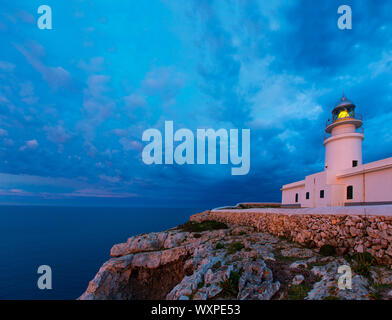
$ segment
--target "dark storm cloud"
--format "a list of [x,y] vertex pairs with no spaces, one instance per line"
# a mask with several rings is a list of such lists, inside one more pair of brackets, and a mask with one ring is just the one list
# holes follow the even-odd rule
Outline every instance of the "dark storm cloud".
[[[76,1],[58,2],[52,6],[56,13],[55,29],[48,32],[38,30],[35,23],[37,2],[25,1],[5,6],[0,18],[0,37],[3,44],[0,56],[0,172],[7,180],[0,185],[1,199],[16,198],[23,202],[24,196],[42,199],[87,199],[86,203],[95,203],[98,198],[111,204],[213,206],[229,204],[241,201],[280,201],[280,185],[300,179],[323,168],[323,129],[335,102],[340,98],[342,90],[357,104],[357,111],[365,116],[364,160],[369,161],[391,156],[392,141],[391,128],[392,24],[389,16],[392,6],[388,1],[346,1],[353,9],[353,30],[339,30],[337,25],[339,1],[204,1],[133,3],[93,4]],[[141,139],[143,131],[151,127],[163,130],[165,120],[173,120],[175,128],[251,129],[251,170],[246,176],[230,176],[230,165],[183,166],[177,165],[146,166],[141,159],[141,151],[145,143]]]

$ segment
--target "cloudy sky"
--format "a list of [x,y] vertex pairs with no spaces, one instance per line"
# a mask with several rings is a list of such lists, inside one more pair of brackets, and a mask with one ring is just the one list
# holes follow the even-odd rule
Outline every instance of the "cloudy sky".
[[[343,90],[357,104],[357,112],[363,114],[365,127],[364,163],[392,156],[392,18],[392,3],[387,1],[317,1],[175,0],[127,1],[49,0],[44,3],[35,0],[1,1],[0,29],[0,204],[107,205],[201,207],[228,205],[243,201],[281,201],[280,186],[323,169],[324,154],[323,143],[325,122]],[[250,173],[242,176],[231,176],[231,165],[147,165],[142,162],[142,132],[149,128],[163,129],[165,120],[174,120],[174,129],[187,128],[195,132],[197,128],[249,128],[251,132],[251,158]],[[353,13],[353,30],[339,30],[337,26],[337,8],[342,4],[351,5]],[[52,7],[53,30],[40,30],[37,26],[37,9],[43,3]]]

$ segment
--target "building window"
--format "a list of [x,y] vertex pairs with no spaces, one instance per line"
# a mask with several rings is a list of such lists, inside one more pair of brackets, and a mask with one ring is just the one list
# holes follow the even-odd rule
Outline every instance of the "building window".
[[353,160],[352,163],[352,167],[357,167],[358,165],[358,160]]
[[324,190],[320,190],[320,198],[324,198]]
[[347,186],[347,200],[352,200],[353,198],[353,186]]
[[309,199],[309,192],[306,192],[306,199]]
[[295,197],[295,201],[297,204],[298,200],[298,193],[296,193]]

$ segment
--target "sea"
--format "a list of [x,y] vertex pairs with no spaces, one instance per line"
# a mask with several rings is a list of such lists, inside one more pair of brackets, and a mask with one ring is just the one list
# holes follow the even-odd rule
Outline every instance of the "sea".
[[[189,220],[189,216],[195,213],[203,211],[203,208],[174,208],[76,207],[22,206],[0,206],[0,299],[77,299],[85,290],[103,263],[110,258],[110,249],[114,244],[126,241],[129,237],[142,233],[161,231],[174,227]],[[52,274],[52,289],[39,289],[37,282],[40,276],[38,269],[42,264],[50,267]]]

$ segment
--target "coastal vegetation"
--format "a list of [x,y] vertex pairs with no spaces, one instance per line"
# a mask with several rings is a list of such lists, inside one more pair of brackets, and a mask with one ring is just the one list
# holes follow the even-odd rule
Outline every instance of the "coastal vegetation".
[[195,232],[199,233],[200,232],[213,230],[226,229],[229,227],[224,223],[212,220],[207,220],[209,221],[205,221],[198,223],[199,222],[189,221],[182,224],[177,227],[178,229],[183,231],[184,232]]

